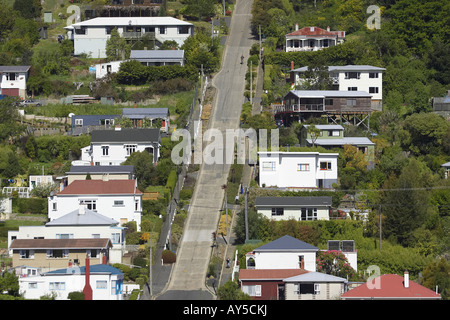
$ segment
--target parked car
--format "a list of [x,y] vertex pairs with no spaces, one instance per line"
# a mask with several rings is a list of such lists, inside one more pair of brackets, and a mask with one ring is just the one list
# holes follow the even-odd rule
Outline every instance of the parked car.
[[42,105],[40,101],[36,100],[24,100],[19,102],[19,106],[40,106]]

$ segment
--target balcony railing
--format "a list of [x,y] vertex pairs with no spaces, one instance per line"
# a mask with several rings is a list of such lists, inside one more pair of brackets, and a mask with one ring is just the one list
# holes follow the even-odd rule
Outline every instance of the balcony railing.
[[292,105],[275,105],[273,111],[274,109],[274,113],[289,112],[324,112],[326,107],[322,104],[294,104]]

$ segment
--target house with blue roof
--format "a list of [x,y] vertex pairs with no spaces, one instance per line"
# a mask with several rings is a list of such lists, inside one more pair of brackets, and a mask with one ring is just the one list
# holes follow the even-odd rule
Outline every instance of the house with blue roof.
[[[123,300],[123,285],[124,275],[122,271],[108,264],[99,264],[91,265],[87,262],[84,266],[80,267],[72,265],[67,268],[58,269],[34,276],[24,277],[19,278],[19,292],[27,299],[38,299],[45,295],[54,296],[55,300],[68,300],[69,293],[74,292],[85,292],[85,300]],[[86,294],[87,289],[91,294]]]
[[312,245],[295,238],[287,235],[259,247],[246,254],[246,261],[247,269],[303,269],[314,272],[316,271],[316,254],[319,249]]

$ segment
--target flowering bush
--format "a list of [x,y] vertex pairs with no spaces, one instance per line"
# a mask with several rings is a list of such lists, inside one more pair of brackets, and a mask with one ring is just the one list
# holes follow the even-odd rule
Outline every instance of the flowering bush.
[[337,250],[328,250],[326,251],[320,251],[317,256],[316,263],[318,272],[322,272],[328,274],[346,278],[346,277],[350,278],[354,277],[355,273],[354,269],[350,265],[346,257],[341,251]]

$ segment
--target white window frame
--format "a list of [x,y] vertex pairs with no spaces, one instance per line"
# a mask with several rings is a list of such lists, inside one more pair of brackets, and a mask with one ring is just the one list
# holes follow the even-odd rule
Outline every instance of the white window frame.
[[95,199],[79,199],[80,206],[81,205],[86,205],[87,209],[96,212],[97,210],[97,200]]
[[49,290],[65,290],[65,282],[50,282],[49,285]]
[[96,280],[96,289],[108,289],[108,282],[105,280]]
[[243,285],[242,287],[242,291],[250,296],[260,297],[262,294],[262,290],[261,285]]
[[276,171],[276,162],[274,161],[263,161],[262,164],[262,171]]
[[126,150],[127,156],[129,156],[133,153],[136,152],[137,146],[136,144],[126,144],[128,145],[124,145],[124,147]]
[[297,166],[297,171],[310,171],[310,164],[308,163],[298,163]]

